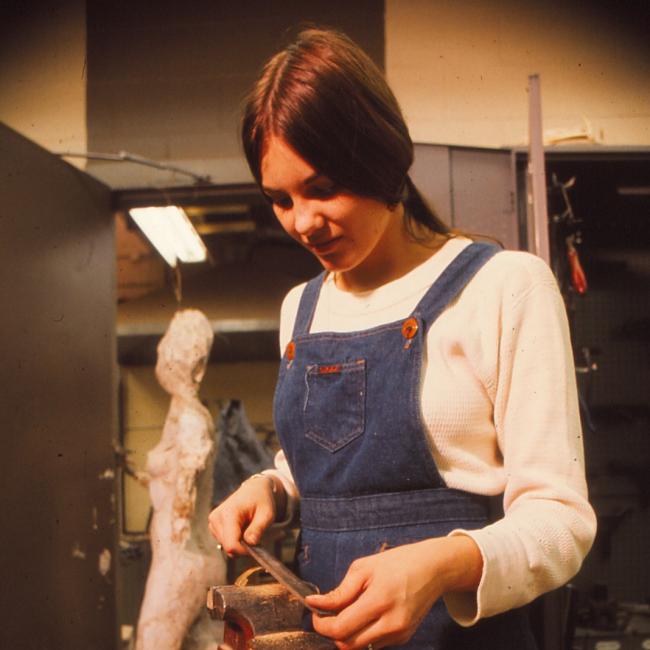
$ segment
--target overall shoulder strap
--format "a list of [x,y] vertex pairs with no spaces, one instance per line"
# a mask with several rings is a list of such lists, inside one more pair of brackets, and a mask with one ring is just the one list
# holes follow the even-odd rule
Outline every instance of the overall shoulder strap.
[[301,296],[296,317],[294,324],[292,337],[294,338],[301,335],[308,334],[313,318],[319,295],[327,272],[323,271],[317,276],[311,279],[306,285]]
[[421,299],[412,314],[421,319],[426,332],[453,299],[458,296],[469,282],[485,263],[501,250],[497,245],[483,242],[474,242],[461,251],[446,268]]

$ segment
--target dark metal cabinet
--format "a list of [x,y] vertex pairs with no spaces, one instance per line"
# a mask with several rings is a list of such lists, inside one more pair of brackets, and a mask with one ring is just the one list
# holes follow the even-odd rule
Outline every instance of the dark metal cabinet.
[[497,238],[507,249],[520,249],[525,242],[520,242],[518,217],[515,198],[515,173],[513,151],[504,149],[487,149],[439,145],[415,144],[415,159],[410,173],[415,184],[443,220],[454,228],[470,234],[482,234]]
[[0,647],[57,650],[61,648],[107,649],[115,647],[114,580],[113,439],[115,431],[115,322],[113,222],[109,189],[0,123],[0,275],[1,319],[0,410],[2,425],[2,450],[0,454],[2,571]]

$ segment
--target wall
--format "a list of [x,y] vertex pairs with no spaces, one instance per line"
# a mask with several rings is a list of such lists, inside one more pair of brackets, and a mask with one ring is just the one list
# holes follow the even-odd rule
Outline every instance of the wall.
[[[84,0],[61,0],[48,2],[3,3],[0,15],[0,120],[45,148],[55,151],[86,151],[86,21]],[[73,159],[82,168],[85,164],[84,159]]]
[[[308,21],[335,26],[355,36],[378,62],[383,63],[384,0],[325,0],[269,2],[256,0],[237,3],[230,0],[196,0],[190,6],[169,0],[154,3],[144,0],[122,3],[100,0],[88,4],[88,147],[95,151],[125,150],[211,176],[215,183],[249,182],[250,176],[242,156],[238,138],[238,126],[242,99],[265,61],[296,33],[296,25]],[[89,167],[103,175],[112,186],[148,185],[162,178],[161,173],[137,165],[94,162]],[[188,177],[178,176],[171,181],[188,183]]]
[[[306,19],[346,28],[381,62],[384,1],[286,2],[270,11],[262,0],[236,4],[222,0],[193,2],[192,12],[177,3],[117,3],[100,0],[88,4],[88,66],[85,62],[86,12],[83,0],[32,2],[0,9],[0,120],[50,149],[91,149],[114,152],[124,149],[212,174],[216,183],[248,178],[237,149],[236,126],[240,98],[261,62],[282,43],[288,27]],[[484,146],[519,145],[527,140],[527,76],[538,71],[542,77],[543,112],[546,130],[582,131],[587,117],[593,138],[607,144],[650,144],[650,49],[645,4],[592,2],[586,3],[500,0],[387,0],[385,6],[386,72],[403,108],[416,141]],[[162,173],[127,164],[92,163],[108,180],[125,187],[159,183]],[[86,142],[86,78],[88,82],[88,138]]]
[[531,0],[386,0],[386,71],[416,141],[484,146],[513,145],[527,143],[527,75],[539,72],[541,76],[544,131],[584,131],[586,117],[595,141],[610,145],[650,144],[650,47],[647,3],[568,2]]
[[[250,179],[238,144],[237,127],[241,100],[265,59],[282,46],[299,24],[308,22],[339,27],[354,36],[379,63],[383,64],[384,0],[312,0],[307,3],[295,0],[270,5],[262,0],[233,3],[228,0],[198,0],[190,5],[166,0],[154,3],[142,0],[123,3],[101,0],[86,3],[82,0],[33,0],[24,4],[4,3],[0,9],[0,120],[52,151],[86,151],[115,154],[123,150],[211,176],[216,183],[245,182]],[[137,164],[91,161],[88,168],[112,187],[142,187],[192,183],[188,176],[163,173]],[[71,158],[72,162],[86,168],[85,159]]]

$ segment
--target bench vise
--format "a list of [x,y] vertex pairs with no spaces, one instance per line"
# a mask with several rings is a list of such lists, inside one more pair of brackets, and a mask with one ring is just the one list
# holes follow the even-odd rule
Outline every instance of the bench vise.
[[223,644],[219,646],[220,650],[335,650],[336,647],[332,641],[313,632],[304,631],[301,625],[305,609],[303,603],[279,582],[246,586],[236,585],[213,586],[208,590],[207,607],[212,618],[224,622]]

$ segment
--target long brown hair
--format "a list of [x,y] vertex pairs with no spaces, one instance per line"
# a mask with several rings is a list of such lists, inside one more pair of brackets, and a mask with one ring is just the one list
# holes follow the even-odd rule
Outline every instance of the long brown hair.
[[450,230],[425,202],[407,175],[413,160],[413,144],[399,106],[382,73],[362,49],[344,34],[332,30],[308,29],[300,33],[295,41],[267,62],[245,105],[242,123],[242,138],[245,154],[253,176],[261,185],[261,160],[266,139],[271,135],[282,137],[305,161],[340,187],[355,194],[370,197],[392,205],[404,202],[407,227],[414,221],[433,232],[449,234]]

